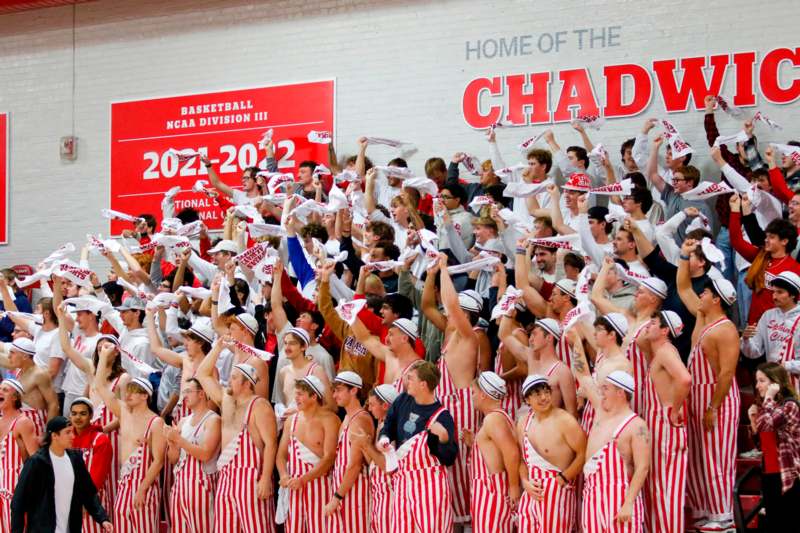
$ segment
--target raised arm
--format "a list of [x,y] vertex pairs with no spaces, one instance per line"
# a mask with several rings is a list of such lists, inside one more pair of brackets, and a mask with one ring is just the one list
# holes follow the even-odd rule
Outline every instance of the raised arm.
[[530,348],[513,335],[513,322],[511,318],[504,315],[501,319],[498,331],[498,336],[502,342],[505,349],[512,353],[515,359],[519,361],[527,364],[527,360],[530,350]]
[[523,297],[528,308],[536,317],[544,317],[548,315],[549,308],[548,304],[537,290],[530,285],[529,274],[530,266],[531,262],[529,254],[531,247],[526,246],[526,240],[522,239],[517,243],[515,254],[515,283],[517,288],[523,291]]
[[208,170],[208,174],[211,184],[225,196],[232,197],[234,193],[232,188],[223,182],[218,175],[209,159],[206,155],[201,155],[200,160]]
[[697,317],[700,301],[692,286],[689,270],[689,254],[694,251],[697,245],[696,241],[692,239],[686,239],[681,247],[681,251],[676,278],[678,294],[685,307],[693,315]]
[[575,230],[565,224],[564,223],[563,217],[560,205],[560,196],[558,186],[553,184],[547,186],[547,191],[550,195],[551,199],[549,213],[552,221],[553,227],[558,233],[563,235],[575,233]]
[[162,361],[170,365],[181,369],[183,360],[182,355],[163,347],[160,334],[156,330],[156,328],[153,309],[146,309],[145,325],[147,329],[150,346],[151,351]]
[[441,294],[442,302],[447,313],[447,321],[452,323],[462,338],[466,339],[475,338],[475,333],[469,320],[465,313],[458,304],[458,296],[447,268],[447,255],[440,253],[439,259]]
[[216,340],[211,350],[204,358],[197,369],[196,378],[200,383],[207,397],[217,405],[221,407],[224,392],[219,381],[214,375],[216,364],[223,347],[223,339]]
[[616,263],[609,257],[605,257],[590,294],[590,299],[602,316],[603,315],[614,312],[621,313],[625,313],[626,310],[622,309],[615,305],[607,298],[606,293],[607,277],[611,268],[616,268]]
[[92,359],[86,358],[74,349],[71,342],[67,321],[63,319],[63,315],[67,314],[63,304],[55,309],[59,322],[59,335],[60,345],[63,352],[67,357],[77,368],[88,376],[94,375],[94,368]]
[[653,186],[660,192],[662,192],[667,184],[659,172],[658,165],[658,160],[659,150],[664,141],[664,137],[660,135],[653,140],[647,164],[646,175],[650,180]]
[[99,352],[98,368],[94,378],[93,384],[104,403],[118,419],[120,417],[121,409],[121,404],[112,391],[109,381],[110,369],[110,361],[116,349],[113,345],[106,344]]
[[283,297],[281,285],[281,279],[284,269],[282,261],[277,260],[273,268],[273,283],[270,297],[271,301],[271,306],[274,326],[276,331],[280,331],[288,324],[288,318],[283,306]]
[[351,327],[353,333],[356,338],[373,356],[382,361],[386,361],[388,357],[393,357],[393,353],[388,347],[381,343],[380,339],[376,336],[372,335],[360,319],[356,319]]
[[432,261],[427,271],[427,275],[422,292],[421,305],[421,309],[425,317],[436,327],[441,331],[446,331],[447,319],[439,310],[436,301],[435,277],[439,270],[439,266],[438,261]]

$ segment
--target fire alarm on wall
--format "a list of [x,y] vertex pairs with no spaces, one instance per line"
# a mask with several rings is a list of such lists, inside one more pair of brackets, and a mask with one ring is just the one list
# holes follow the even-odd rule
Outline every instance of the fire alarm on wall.
[[77,137],[73,136],[65,136],[60,139],[60,156],[62,160],[74,161],[77,157]]

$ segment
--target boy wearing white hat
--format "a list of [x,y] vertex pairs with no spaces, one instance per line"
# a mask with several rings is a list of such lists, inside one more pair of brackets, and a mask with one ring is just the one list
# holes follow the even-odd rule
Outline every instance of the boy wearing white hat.
[[47,420],[59,414],[59,404],[57,396],[53,388],[49,372],[37,366],[34,361],[36,350],[35,344],[29,338],[18,337],[12,342],[7,345],[9,352],[8,357],[0,355],[0,366],[17,369],[16,376],[24,388],[22,412],[34,422],[37,436],[42,434]]
[[113,513],[113,522],[117,531],[129,532],[157,533],[160,519],[159,512],[160,493],[158,480],[165,458],[166,441],[163,434],[164,421],[149,409],[148,402],[154,391],[149,381],[140,377],[133,377],[127,385],[122,401],[112,392],[109,381],[110,359],[115,353],[115,346],[105,345],[99,351],[98,367],[94,379],[94,386],[104,403],[119,420],[119,461],[121,466]]
[[262,531],[270,533],[275,531],[275,511],[272,497],[274,493],[272,480],[277,442],[277,422],[272,406],[255,393],[258,377],[256,369],[246,364],[236,364],[232,366],[228,388],[224,389],[214,375],[214,370],[223,347],[223,340],[217,339],[212,349],[199,366],[196,377],[209,400],[219,406],[222,423],[220,447],[221,451],[217,464],[219,474],[214,499],[214,531],[222,533],[245,531]]
[[557,357],[557,346],[562,342],[562,331],[557,321],[551,318],[543,318],[536,321],[531,331],[527,345],[519,341],[513,334],[511,330],[511,319],[503,316],[498,334],[506,348],[510,350],[519,361],[526,363],[529,374],[543,375],[548,378],[552,391],[552,402],[557,407],[562,407],[574,417],[577,417],[577,403],[575,381],[569,367]]
[[[457,294],[448,270],[447,255],[439,253],[438,262],[430,267],[427,272],[428,277],[423,295],[423,313],[445,334],[441,357],[438,362],[441,379],[435,392],[442,404],[452,415],[458,436],[466,429],[475,432],[478,426],[478,412],[473,404],[469,389],[478,369],[479,340],[469,316],[480,312],[481,297],[472,291],[465,291],[461,295]],[[454,523],[467,524],[471,521],[470,499],[470,482],[467,464],[467,452],[463,449],[459,449],[455,464],[447,470],[453,493]],[[440,279],[441,297],[446,316],[432,306],[426,305],[426,294],[430,291],[437,271]]]
[[613,268],[618,268],[611,258],[605,258],[590,295],[591,301],[595,306],[599,314],[606,315],[610,313],[623,313],[628,323],[628,330],[626,355],[633,365],[633,375],[636,385],[636,390],[633,397],[631,406],[640,416],[644,416],[643,399],[644,389],[642,385],[647,369],[645,357],[637,341],[644,333],[654,313],[658,312],[667,296],[668,289],[666,284],[663,280],[651,277],[632,280],[639,285],[632,304],[628,309],[621,309],[613,304],[606,296],[605,291],[608,272]]
[[290,408],[294,407],[295,385],[301,379],[308,376],[314,376],[324,384],[324,404],[334,410],[334,404],[329,379],[323,367],[313,359],[308,352],[309,337],[307,331],[302,328],[292,327],[285,331],[282,341],[284,354],[289,364],[278,370],[275,382],[275,393],[273,397],[277,403]]
[[471,386],[473,402],[483,416],[483,421],[478,432],[474,436],[465,430],[464,441],[471,449],[470,464],[472,524],[474,533],[512,533],[512,513],[516,508],[521,495],[521,487],[519,481],[520,452],[515,442],[514,422],[507,412],[501,410],[501,402],[507,394],[506,382],[496,373],[487,371],[481,373]]
[[687,473],[687,505],[692,513],[692,522],[699,531],[724,531],[733,527],[733,487],[735,479],[737,438],[740,410],[740,396],[735,377],[739,354],[739,336],[737,328],[728,318],[727,314],[736,301],[736,292],[732,284],[724,279],[710,279],[699,296],[692,288],[688,264],[689,254],[698,243],[688,238],[682,246],[677,275],[678,294],[690,313],[698,318],[692,335],[693,347],[687,365],[692,378],[686,417],[688,434],[689,462]]
[[644,420],[631,410],[630,403],[636,386],[632,375],[619,369],[610,373],[599,386],[599,397],[592,397],[596,413],[596,421],[588,436],[586,451],[586,461],[583,468],[584,480],[581,520],[583,531],[587,533],[615,531],[622,527],[634,533],[643,531],[644,513],[642,491],[650,466],[650,433]]
[[0,493],[5,494],[0,499],[0,531],[11,531],[11,496],[14,492],[24,461],[39,449],[39,441],[36,435],[34,423],[21,412],[22,400],[25,391],[23,385],[15,379],[6,379],[0,383]]
[[[332,411],[324,407],[324,398],[331,393],[317,376],[309,375],[296,381],[294,395],[297,411],[287,420],[281,437],[276,460],[280,481],[281,492],[288,495],[285,530],[289,532],[306,532],[326,531],[325,506],[332,494],[331,470],[336,460],[340,421]],[[287,497],[279,494],[279,507],[280,501]]]
[[388,327],[385,344],[383,344],[377,336],[372,335],[360,319],[356,319],[352,326],[353,333],[358,341],[365,346],[368,351],[379,360],[385,362],[384,383],[393,385],[398,393],[405,391],[404,382],[405,376],[413,364],[420,359],[414,347],[418,336],[418,329],[416,324],[409,319],[401,318],[396,320]]
[[230,347],[234,354],[233,364],[247,364],[254,367],[259,375],[256,388],[256,394],[266,399],[270,399],[269,390],[269,369],[266,361],[248,351],[246,347],[255,347],[255,339],[259,326],[255,317],[245,312],[228,318],[228,326],[231,337],[236,344]]
[[325,507],[327,533],[369,533],[369,479],[365,468],[366,464],[364,454],[358,447],[353,445],[351,437],[352,433],[367,434],[372,439],[374,435],[373,421],[368,412],[363,408],[358,396],[363,386],[363,381],[359,375],[351,371],[341,371],[334,380],[333,397],[337,405],[345,410],[345,416],[339,430],[336,458],[333,469],[331,483],[332,492]]
[[519,504],[519,531],[566,533],[572,531],[576,516],[576,490],[574,481],[579,475],[584,462],[586,437],[575,418],[564,410],[555,406],[552,400],[551,388],[546,376],[531,374],[523,381],[522,394],[530,410],[526,417],[520,417],[517,423],[517,439],[522,450],[525,468],[521,470],[524,491]]
[[644,351],[649,367],[643,383],[644,388],[645,419],[652,435],[656,436],[651,443],[651,466],[645,487],[645,519],[649,531],[677,531],[684,528],[685,478],[687,463],[687,438],[683,410],[691,382],[691,377],[673,343],[683,330],[683,324],[678,314],[673,311],[661,311],[652,318],[644,335],[640,339],[640,346]]

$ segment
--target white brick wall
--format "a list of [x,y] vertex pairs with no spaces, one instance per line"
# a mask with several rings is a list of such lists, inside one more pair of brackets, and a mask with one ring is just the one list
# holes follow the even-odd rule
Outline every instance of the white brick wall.
[[[796,19],[792,0],[777,0],[767,9],[751,1],[608,2],[593,0],[480,2],[467,0],[393,2],[376,0],[228,1],[103,0],[77,6],[75,132],[80,139],[78,161],[67,163],[58,160],[58,138],[71,132],[72,8],[58,8],[0,16],[0,110],[11,112],[11,209],[10,246],[0,248],[0,265],[36,261],[67,240],[82,242],[87,231],[107,231],[98,210],[107,205],[109,193],[109,105],[110,101],[202,92],[335,77],[337,81],[337,149],[340,154],[353,153],[357,135],[372,134],[414,140],[421,150],[409,162],[419,173],[426,158],[435,154],[447,158],[458,149],[486,155],[484,137],[466,126],[461,115],[462,88],[474,77],[590,66],[599,99],[603,100],[601,65],[624,62],[646,65],[655,59],[755,50],[761,55],[774,47],[795,46]],[[465,41],[612,25],[621,25],[621,47],[578,51],[572,43],[559,53],[465,61]],[[641,117],[609,121],[601,132],[591,135],[613,149],[637,131],[644,116],[660,115],[661,102],[656,98]],[[775,107],[762,102],[758,107],[787,127],[775,140],[797,136],[798,105]],[[702,147],[702,112],[691,112],[670,117],[691,143]],[[501,131],[498,137],[510,162],[516,159],[513,147],[533,129]],[[554,128],[562,144],[578,141],[567,124]],[[386,161],[393,153],[376,146],[369,154],[376,161]],[[731,133],[738,127],[728,118],[718,114],[722,132]],[[785,68],[787,81],[799,75]],[[761,141],[774,136],[761,129]],[[706,157],[700,165],[710,171]]]

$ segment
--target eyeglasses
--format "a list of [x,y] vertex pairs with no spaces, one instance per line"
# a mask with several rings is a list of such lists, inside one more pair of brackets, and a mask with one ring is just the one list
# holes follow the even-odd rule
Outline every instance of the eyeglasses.
[[446,195],[440,195],[440,198],[443,200],[452,200],[456,198],[454,196]]
[[673,182],[683,182],[688,181],[686,180],[688,179],[684,178],[673,177]]

